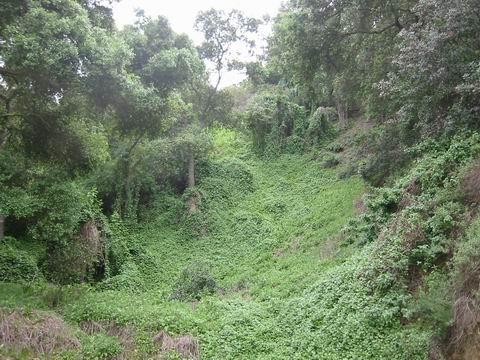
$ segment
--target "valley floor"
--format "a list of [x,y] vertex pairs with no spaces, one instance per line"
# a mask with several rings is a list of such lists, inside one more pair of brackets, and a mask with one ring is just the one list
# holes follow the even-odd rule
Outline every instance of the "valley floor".
[[[85,351],[98,335],[85,324],[107,324],[134,329],[135,335],[129,350],[119,335],[103,327],[104,336],[117,336],[123,349],[118,358],[150,358],[159,355],[151,336],[161,331],[173,337],[189,334],[198,340],[201,358],[210,359],[423,359],[429,333],[404,327],[384,314],[385,302],[394,300],[375,298],[358,278],[359,269],[367,263],[366,256],[352,253],[352,246],[342,243],[341,230],[354,215],[355,204],[365,189],[362,181],[355,177],[340,181],[334,170],[323,169],[318,161],[303,155],[285,155],[273,160],[261,160],[251,154],[246,141],[237,133],[219,129],[215,134],[215,150],[213,158],[200,168],[198,189],[202,199],[197,213],[185,217],[183,208],[185,200],[165,193],[141,226],[131,228],[112,221],[113,247],[125,247],[125,259],[117,259],[121,265],[118,273],[94,288],[83,286],[66,287],[59,290],[51,286],[31,286],[4,284],[0,287],[0,304],[6,308],[36,309],[57,314],[79,332],[83,350],[70,352],[72,357],[96,358]],[[184,291],[194,277],[216,283],[215,293],[176,301],[179,289]],[[52,301],[51,296],[59,296],[58,301]],[[174,353],[168,353],[167,358],[175,358]]]

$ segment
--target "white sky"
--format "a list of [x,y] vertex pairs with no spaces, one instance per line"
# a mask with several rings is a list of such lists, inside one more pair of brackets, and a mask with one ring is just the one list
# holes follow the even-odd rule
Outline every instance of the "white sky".
[[[193,29],[194,20],[199,11],[206,10],[213,8],[225,10],[238,9],[247,15],[252,17],[261,18],[265,15],[269,15],[273,18],[277,13],[283,0],[174,0],[122,0],[118,3],[113,3],[112,5],[115,21],[119,27],[128,24],[134,23],[135,19],[135,9],[144,9],[146,15],[152,17],[163,15],[168,18],[174,31],[178,33],[187,33],[198,45],[202,40],[202,36]],[[222,86],[227,86],[241,81],[244,77],[244,74],[232,72],[224,75],[222,82]],[[260,37],[264,37],[269,31],[269,29],[264,29]]]

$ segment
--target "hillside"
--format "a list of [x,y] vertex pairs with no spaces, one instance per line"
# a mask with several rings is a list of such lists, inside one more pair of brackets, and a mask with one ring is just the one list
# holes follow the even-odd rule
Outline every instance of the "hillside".
[[[353,216],[354,204],[364,190],[360,179],[338,180],[334,171],[322,169],[319,163],[305,156],[286,155],[272,162],[266,162],[252,155],[247,142],[239,133],[219,129],[215,134],[215,156],[202,170],[199,187],[202,196],[201,213],[185,218],[177,218],[182,213],[183,203],[172,195],[159,200],[159,209],[151,211],[150,220],[139,228],[118,228],[117,246],[133,247],[122,265],[122,274],[112,277],[95,289],[81,293],[80,299],[70,297],[71,289],[54,289],[21,290],[16,286],[2,288],[1,305],[16,306],[19,302],[36,308],[38,298],[43,298],[42,291],[58,291],[63,298],[54,310],[80,326],[84,321],[114,321],[121,324],[133,323],[146,330],[167,331],[181,334],[188,333],[200,338],[202,352],[206,358],[268,357],[277,346],[274,337],[280,325],[279,311],[283,310],[287,303],[301,294],[328,271],[345,261],[348,251],[340,247],[338,234],[344,223]],[[214,293],[202,299],[201,303],[192,298],[185,302],[169,300],[176,286],[185,286],[203,276],[211,277],[216,283]],[[191,269],[192,273],[185,278],[180,277],[183,269]],[[288,341],[282,351],[288,351]]]
[[[478,0],[346,0],[286,0],[275,17],[253,18],[236,9],[204,9],[198,13],[192,25],[201,42],[174,31],[168,19],[137,10],[126,27],[115,23],[111,0],[4,0],[0,7],[0,359],[319,359],[478,360],[480,351],[480,21]],[[231,70],[244,73],[243,82],[224,88],[222,81]],[[255,59],[241,59],[240,53],[257,53]],[[271,34],[263,40],[265,27],[271,27]],[[161,2],[167,8],[176,4]]]
[[[199,213],[184,215],[184,202],[173,194],[165,194],[151,211],[143,225],[130,227],[112,222],[113,251],[120,270],[118,274],[93,287],[55,287],[43,285],[2,285],[0,301],[4,318],[13,309],[21,307],[27,316],[57,316],[71,329],[72,337],[83,345],[70,356],[137,358],[166,355],[161,346],[153,341],[155,335],[163,331],[173,337],[189,335],[203,358],[212,359],[304,359],[308,358],[343,359],[425,359],[433,329],[415,321],[406,325],[402,319],[412,308],[409,292],[399,284],[390,285],[391,277],[409,256],[401,242],[385,243],[381,238],[367,246],[347,241],[351,235],[341,232],[354,216],[365,187],[357,177],[339,180],[337,170],[324,168],[321,161],[306,155],[283,155],[267,162],[252,154],[248,139],[233,130],[214,130],[214,149],[212,159],[202,166],[198,189],[202,199]],[[109,354],[108,341],[118,344],[118,354]],[[17,330],[2,330],[23,332],[20,322],[9,325]],[[14,355],[7,345],[2,351]],[[29,358],[29,352],[24,349],[23,358]],[[97,336],[107,337],[99,342]],[[35,349],[34,343],[25,347]]]

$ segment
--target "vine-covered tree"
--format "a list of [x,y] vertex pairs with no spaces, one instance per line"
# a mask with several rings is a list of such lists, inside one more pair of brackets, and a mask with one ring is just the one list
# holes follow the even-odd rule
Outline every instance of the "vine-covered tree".
[[[238,51],[245,48],[252,49],[255,45],[252,37],[257,31],[260,21],[246,16],[238,10],[232,10],[227,13],[221,10],[212,9],[198,13],[195,23],[195,29],[203,34],[204,40],[198,49],[200,55],[207,63],[208,74],[211,84],[201,77],[192,84],[192,97],[198,122],[196,126],[200,129],[205,129],[218,118],[218,108],[228,95],[218,91],[225,71],[232,70],[236,67],[240,66],[238,60]],[[189,151],[188,170],[188,187],[193,188],[195,184],[195,156],[194,145]],[[195,207],[194,202],[191,202],[191,208]]]

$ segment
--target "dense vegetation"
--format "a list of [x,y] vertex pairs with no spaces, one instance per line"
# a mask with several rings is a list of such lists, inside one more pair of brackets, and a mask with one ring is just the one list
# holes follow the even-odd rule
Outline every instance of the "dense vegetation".
[[[204,35],[204,42],[196,47],[186,35],[174,33],[165,17],[151,18],[139,10],[135,24],[117,29],[107,0],[15,0],[0,3],[0,358],[116,359],[179,358],[234,359],[478,359],[480,323],[480,101],[480,6],[476,0],[445,1],[441,0],[290,0],[275,18],[267,52],[260,62],[242,63],[236,57],[237,48],[251,49],[260,22],[235,10],[227,13],[213,9],[199,13],[194,27]],[[249,79],[223,90],[220,85],[225,70],[244,69]]]

